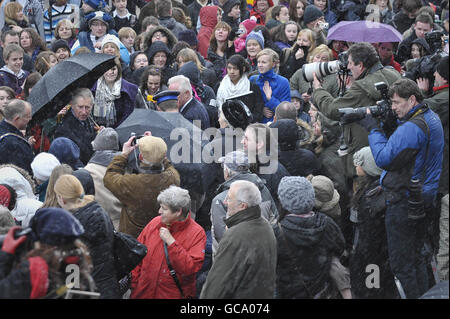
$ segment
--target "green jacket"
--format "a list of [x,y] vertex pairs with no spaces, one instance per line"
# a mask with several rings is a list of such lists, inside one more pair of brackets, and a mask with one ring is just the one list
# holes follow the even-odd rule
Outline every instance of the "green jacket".
[[220,241],[216,256],[200,295],[200,299],[270,299],[274,297],[276,278],[277,252],[277,242],[271,226],[261,215],[259,206],[248,208],[233,215],[225,220],[228,229]]
[[[307,92],[310,87],[310,83],[304,80],[302,73],[302,69],[299,69],[294,73],[290,79],[290,86],[291,90],[298,90],[302,94]],[[333,97],[337,97],[339,89],[338,84],[337,74],[327,75],[323,80],[323,87],[326,91],[330,92]]]
[[[340,117],[337,109],[350,107],[353,108],[375,105],[378,100],[382,100],[380,92],[376,90],[374,84],[378,82],[385,82],[389,86],[393,84],[396,80],[400,79],[400,74],[392,68],[388,68],[376,69],[381,65],[378,64],[366,71],[365,75],[353,83],[350,89],[345,92],[344,96],[335,98],[325,89],[321,88],[314,90],[312,98],[316,106],[324,115],[333,120],[339,121]],[[348,155],[345,156],[346,176],[352,179],[356,174],[355,168],[353,164],[353,154],[360,149],[368,145],[368,131],[357,123],[353,123],[344,126],[344,140],[348,147]]]
[[441,176],[440,178],[439,193],[444,194],[448,194],[449,190],[449,115],[448,111],[449,105],[449,88],[447,87],[440,90],[436,91],[433,95],[423,101],[436,113],[437,113],[441,120],[444,131],[444,155],[443,159]]

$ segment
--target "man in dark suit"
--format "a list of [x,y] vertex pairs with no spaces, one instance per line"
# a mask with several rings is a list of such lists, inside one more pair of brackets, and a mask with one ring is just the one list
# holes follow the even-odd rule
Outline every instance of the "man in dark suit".
[[86,165],[94,152],[91,143],[96,138],[96,132],[93,121],[89,118],[93,105],[93,101],[94,99],[91,91],[86,88],[80,88],[75,91],[71,103],[71,107],[64,116],[64,117],[57,127],[55,133],[55,138],[60,137],[65,137],[71,139],[80,149],[80,160]]
[[168,84],[168,90],[175,91],[179,92],[178,99],[178,109],[181,114],[195,125],[199,126],[203,131],[210,126],[210,122],[207,110],[203,104],[193,97],[192,92],[192,88],[190,82],[188,78],[182,75],[178,75],[169,79]]

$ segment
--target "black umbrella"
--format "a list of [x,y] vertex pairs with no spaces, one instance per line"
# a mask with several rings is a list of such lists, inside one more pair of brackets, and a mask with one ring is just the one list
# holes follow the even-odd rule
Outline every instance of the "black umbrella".
[[30,93],[28,100],[32,105],[33,122],[38,122],[54,116],[59,112],[61,108],[70,102],[72,91],[80,87],[92,88],[95,83],[104,73],[115,65],[114,62],[115,56],[97,53],[86,53],[73,56],[59,63],[50,69],[36,84]]
[[168,149],[168,157],[180,174],[181,180],[181,187],[201,193],[207,192],[210,185],[214,179],[216,174],[216,166],[212,163],[205,163],[201,155],[204,147],[210,141],[201,139],[203,131],[184,118],[180,113],[159,112],[149,109],[135,109],[131,115],[115,129],[119,136],[119,141],[123,144],[130,138],[131,134],[135,132],[136,136],[143,135],[145,131],[151,131],[153,136],[161,137],[166,142]]

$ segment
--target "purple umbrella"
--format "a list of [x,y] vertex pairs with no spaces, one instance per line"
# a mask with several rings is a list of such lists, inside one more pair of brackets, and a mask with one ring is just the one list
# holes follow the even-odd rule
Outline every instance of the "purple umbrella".
[[330,40],[336,40],[354,42],[366,42],[370,43],[387,42],[402,42],[402,35],[393,27],[389,25],[377,22],[365,21],[342,21],[329,29],[327,39]]

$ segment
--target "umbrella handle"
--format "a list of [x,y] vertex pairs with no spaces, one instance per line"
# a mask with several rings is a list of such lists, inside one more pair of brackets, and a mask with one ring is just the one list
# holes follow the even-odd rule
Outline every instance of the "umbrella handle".
[[92,117],[92,115],[89,115],[89,119],[93,122],[94,125],[96,130],[98,131],[100,128],[100,126],[96,123]]

